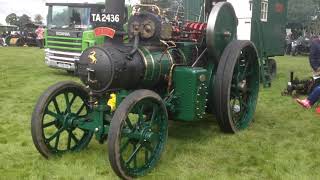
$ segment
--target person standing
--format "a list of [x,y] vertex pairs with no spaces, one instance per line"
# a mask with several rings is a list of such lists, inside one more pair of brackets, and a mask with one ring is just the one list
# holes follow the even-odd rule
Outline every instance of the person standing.
[[292,33],[288,33],[288,35],[286,37],[286,54],[289,55],[291,54],[292,48]]
[[313,40],[312,40],[310,48],[310,54],[309,59],[310,65],[313,71],[315,76],[320,75],[320,36],[318,36],[318,37]]
[[[313,76],[319,76],[320,74],[320,35],[312,40],[310,48],[310,54],[309,59],[310,65],[313,71]],[[296,99],[296,100],[299,104],[305,108],[310,109],[320,98],[320,85],[316,87],[315,87],[306,99]],[[320,107],[318,107],[316,111],[320,114]]]
[[42,49],[44,48],[44,28],[41,26],[40,26],[36,29],[35,33],[37,34],[37,43],[39,48]]

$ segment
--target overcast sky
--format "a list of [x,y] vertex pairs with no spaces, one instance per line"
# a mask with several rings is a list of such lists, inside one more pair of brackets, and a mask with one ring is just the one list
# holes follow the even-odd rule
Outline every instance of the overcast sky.
[[[32,18],[33,21],[35,14],[40,14],[45,18],[47,14],[47,9],[45,5],[46,2],[54,2],[75,3],[79,3],[86,2],[91,3],[100,2],[104,2],[104,0],[0,0],[0,23],[2,24],[6,24],[5,19],[7,15],[11,13],[15,13],[19,16],[23,15],[21,14],[26,14]],[[130,0],[133,1],[138,1],[136,0]]]

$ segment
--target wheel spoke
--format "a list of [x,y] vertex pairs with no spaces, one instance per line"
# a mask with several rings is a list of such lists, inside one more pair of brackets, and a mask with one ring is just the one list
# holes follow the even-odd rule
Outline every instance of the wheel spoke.
[[134,168],[137,168],[137,155],[135,155],[134,158]]
[[251,71],[247,73],[246,74],[245,78],[249,77],[253,75],[253,71]]
[[153,149],[150,143],[149,142],[145,142],[147,143],[144,143],[144,147],[147,148],[145,149],[152,153],[153,151]]
[[121,153],[127,148],[130,143],[130,142],[129,138],[125,143],[121,145],[120,149],[120,153]]
[[56,100],[56,96],[53,100],[53,103],[55,107],[57,113],[60,114],[61,114],[61,113],[60,109]]
[[139,110],[138,119],[138,124],[142,124],[144,120],[144,106],[145,108],[144,104],[142,104]]
[[238,96],[236,92],[231,91],[231,93],[230,91],[231,97],[236,98]]
[[127,116],[125,123],[126,121],[126,123],[131,130],[135,129],[134,128],[129,118]]
[[234,112],[234,108],[236,104],[236,99],[233,99],[232,104],[231,108],[232,106],[232,112]]
[[60,115],[59,117],[59,114],[53,112],[47,109],[46,109],[45,113],[57,119],[59,119]]
[[70,102],[70,109],[71,107],[72,106],[74,102],[77,97],[78,96],[74,94],[73,97]]
[[250,62],[248,61],[246,61],[244,70],[242,76],[241,80],[242,79],[245,79],[247,76],[247,72]]
[[85,104],[84,101],[81,107],[80,107],[76,114],[76,115],[80,115],[80,114],[83,110],[85,108]]
[[70,112],[70,103],[68,95],[67,91],[66,93],[65,91],[64,95],[66,103],[66,111],[69,112]]
[[151,118],[151,124],[155,124],[157,119],[158,109],[159,111],[158,106],[153,106],[153,110]]
[[56,138],[56,140],[54,148],[55,148],[57,151],[59,142],[60,136],[60,134],[58,134]]
[[70,131],[70,135],[73,141],[77,144],[78,144],[79,140],[73,133],[74,132]]
[[130,157],[128,159],[126,163],[127,164],[129,165],[132,161],[133,160],[135,159],[137,154],[140,150],[142,147],[141,143],[140,145],[139,143],[138,147],[134,148],[134,150]]
[[64,131],[64,128],[63,127],[61,128],[54,134],[49,138],[48,137],[47,142],[50,142],[58,136]]
[[70,150],[71,144],[71,133],[72,132],[68,131],[68,140],[67,149]]
[[246,108],[247,110],[248,106],[246,103],[242,102],[241,101],[241,106],[243,106],[245,110]]
[[149,151],[145,146],[145,163],[148,163],[149,159]]
[[56,120],[53,121],[45,124],[43,124],[43,128],[46,128],[51,126],[55,124],[56,122]]

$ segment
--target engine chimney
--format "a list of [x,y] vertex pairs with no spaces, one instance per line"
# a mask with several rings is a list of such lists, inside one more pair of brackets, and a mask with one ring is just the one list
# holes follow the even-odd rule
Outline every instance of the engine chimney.
[[114,28],[119,31],[122,31],[123,29],[123,25],[127,15],[125,4],[125,0],[107,0],[105,1],[106,9],[106,13],[114,14],[115,15],[119,15],[120,19],[120,22],[108,24],[108,25],[113,27]]

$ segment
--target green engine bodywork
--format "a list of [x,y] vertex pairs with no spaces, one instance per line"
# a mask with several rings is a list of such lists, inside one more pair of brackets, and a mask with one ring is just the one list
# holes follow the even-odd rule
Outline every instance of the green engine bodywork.
[[182,67],[184,66],[175,68],[173,79],[175,92],[174,91],[174,95],[178,98],[174,101],[175,109],[173,115],[173,120],[190,121],[196,121],[202,119],[205,114],[206,110],[206,105],[208,93],[208,81],[209,77],[208,74],[208,70],[202,68]]
[[[170,119],[180,121],[198,121],[202,119],[208,110],[207,104],[213,104],[207,100],[213,97],[214,82],[217,66],[211,60],[206,66],[200,67],[193,67],[189,64],[194,62],[192,50],[198,44],[190,42],[176,42],[177,47],[164,49],[145,46],[140,46],[138,52],[142,56],[146,69],[142,83],[142,87],[150,87],[162,97],[170,114]],[[110,129],[108,123],[113,119],[111,109],[107,104],[110,97],[106,96],[99,99],[91,114],[92,122],[86,122],[85,119],[78,121],[80,128],[91,130],[95,128],[96,138],[101,142]],[[260,62],[270,56],[281,55],[282,47],[277,47],[277,52],[267,47],[271,47],[272,43],[264,42],[266,37],[271,36],[272,32],[258,31],[258,34],[253,32],[252,38],[257,47],[259,54]],[[203,1],[196,1],[186,0],[185,11],[189,12],[186,17],[187,19],[191,19],[204,21],[199,13],[196,16],[190,12],[201,12]],[[118,107],[121,103],[133,90],[120,90],[116,92],[116,107]],[[93,38],[92,33],[84,33],[82,47],[88,47],[97,41],[98,42],[102,41]],[[266,30],[280,24],[271,22],[269,26],[260,22],[253,22],[256,23],[252,28],[261,28],[266,27]],[[170,83],[158,88],[154,86],[159,83],[159,79],[165,79]],[[179,51],[180,60],[173,56],[173,51]],[[277,15],[271,15],[270,20],[277,18]],[[278,32],[278,34],[271,37],[279,37],[283,34]],[[257,8],[259,2],[255,1],[254,7]],[[254,9],[254,16],[257,16],[257,9]],[[274,6],[273,1],[269,0],[271,6]],[[276,0],[285,2],[287,0]],[[279,21],[284,19],[278,19]],[[258,19],[253,20],[258,21]]]
[[[164,147],[168,129],[168,119],[172,120],[189,122],[201,120],[208,113],[215,112],[218,123],[223,131],[234,133],[249,126],[253,118],[258,97],[260,78],[261,73],[264,84],[268,83],[267,73],[265,69],[268,64],[268,57],[282,54],[282,46],[273,47],[272,38],[279,38],[280,44],[282,32],[281,25],[286,8],[279,14],[273,14],[272,8],[279,7],[279,2],[286,6],[287,0],[269,0],[270,18],[270,23],[260,22],[260,0],[253,1],[253,26],[252,41],[236,41],[237,21],[233,7],[228,3],[218,3],[212,12],[214,16],[206,14],[205,0],[184,0],[185,21],[206,22],[205,16],[213,20],[207,24],[207,34],[203,34],[199,40],[179,38],[179,41],[135,42],[131,52],[120,48],[116,49],[127,62],[109,54],[120,55],[108,49],[104,51],[108,56],[99,55],[92,47],[82,55],[79,63],[84,62],[86,72],[81,80],[88,78],[88,89],[78,87],[83,93],[80,108],[76,113],[71,113],[71,106],[78,95],[74,92],[70,103],[68,89],[59,93],[64,97],[66,104],[66,112],[61,112],[54,96],[51,105],[56,109],[56,113],[50,111],[47,106],[44,111],[55,118],[52,122],[46,123],[44,128],[51,124],[59,128],[61,123],[62,127],[47,140],[47,144],[56,137],[55,149],[58,149],[59,134],[66,129],[70,134],[75,128],[95,134],[96,139],[102,144],[108,137],[109,155],[113,169],[118,172],[119,164],[133,177],[143,175],[153,168],[148,161],[148,153],[150,152],[153,162],[157,162]],[[75,38],[46,35],[46,47],[52,49],[80,52],[89,47],[104,43],[104,37],[95,37],[93,30],[83,31],[82,37]],[[90,83],[102,83],[106,77],[112,77],[108,82],[113,83],[114,80],[130,83],[133,72],[136,77],[134,77],[133,86],[110,86],[100,92],[94,92]],[[109,72],[95,67],[110,67],[112,74],[96,80],[90,78],[98,69],[96,76]],[[125,148],[130,142],[133,146],[127,162],[123,158]],[[145,145],[144,155],[142,166],[138,167],[136,161],[140,159],[137,153]],[[127,66],[129,61],[135,62],[138,69]],[[72,137],[69,133],[67,148],[69,150]],[[83,107],[88,107],[85,115],[80,114]],[[109,61],[110,63],[96,64],[100,60]],[[124,78],[119,78],[121,73],[128,73]],[[130,162],[134,158],[132,172],[130,168]],[[214,46],[207,45],[211,42],[215,42]],[[122,142],[122,137],[128,141]],[[155,145],[155,150],[149,146]],[[114,159],[120,159],[115,164]],[[152,144],[154,139],[157,144]]]

